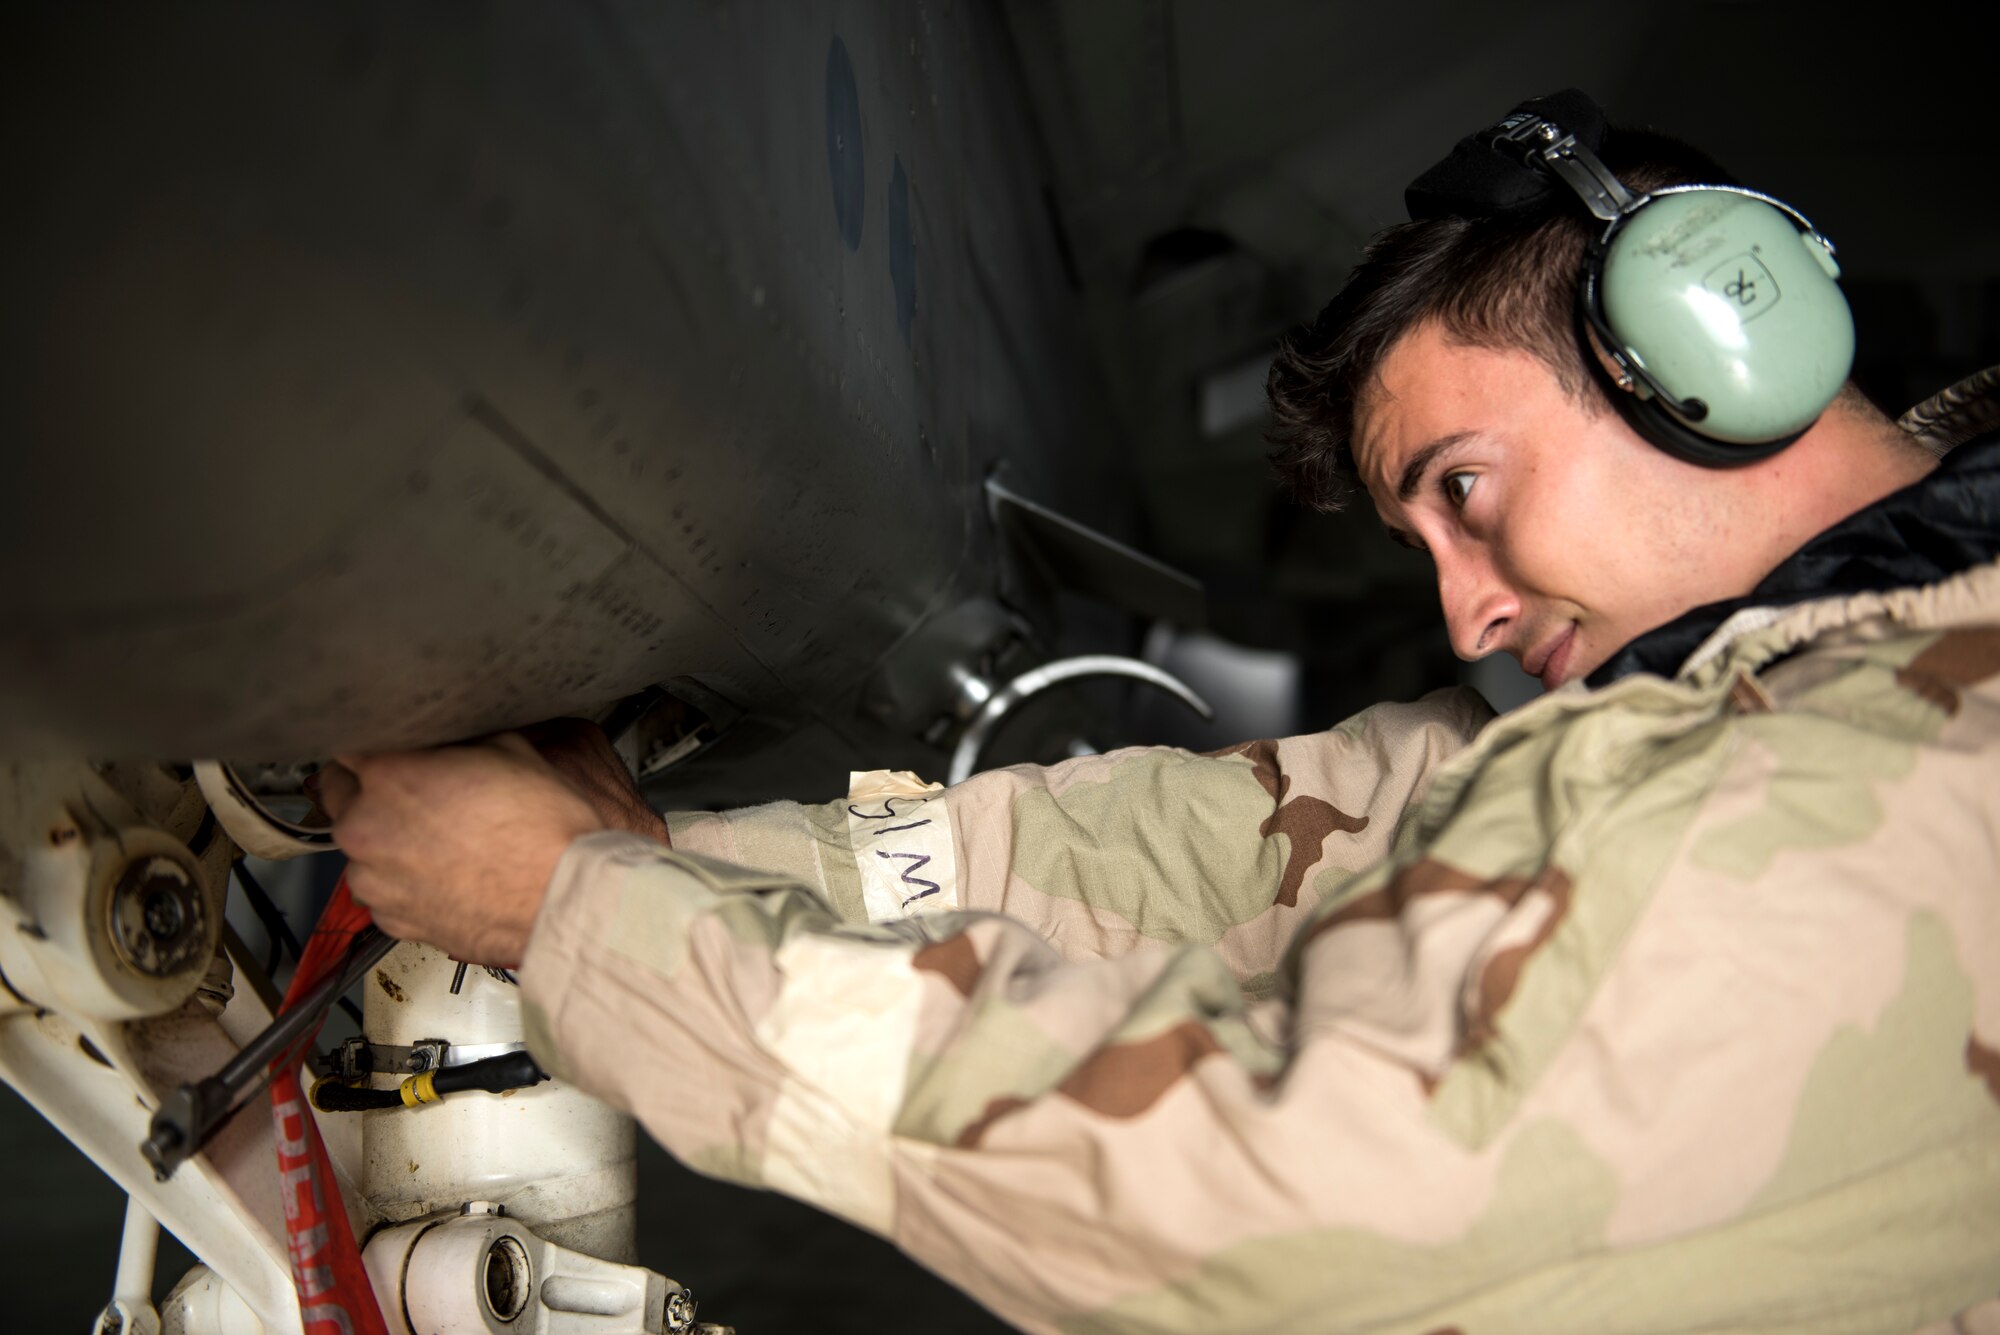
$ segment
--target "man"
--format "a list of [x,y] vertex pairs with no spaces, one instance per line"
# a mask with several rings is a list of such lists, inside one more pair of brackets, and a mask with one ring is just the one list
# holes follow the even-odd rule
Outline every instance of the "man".
[[[1835,379],[1794,432],[1732,442],[1725,385],[1696,402],[1595,311],[1587,343],[1570,321],[1597,232],[1554,172],[1530,180],[1482,155],[1524,153],[1506,135],[1477,137],[1412,191],[1421,219],[1384,237],[1322,320],[1287,344],[1272,378],[1281,468],[1320,505],[1349,461],[1390,530],[1431,553],[1457,650],[1513,653],[1558,691],[1499,720],[1463,691],[1372,709],[1327,733],[1198,756],[1161,747],[984,774],[945,792],[897,775],[859,775],[847,801],[672,818],[671,847],[607,753],[571,752],[559,774],[520,738],[416,756],[353,757],[329,788],[354,887],[390,931],[521,968],[533,1048],[550,1068],[633,1112],[666,1147],[701,1170],[794,1193],[879,1232],[1031,1330],[1906,1330],[2000,1319],[2000,532],[2000,443],[1987,436],[1935,457]],[[1607,137],[1574,100],[1552,104],[1632,193],[1714,173],[1649,136]],[[1982,406],[1943,399],[1915,423],[1946,444]],[[1772,281],[1799,307],[1810,284],[1766,251]]]

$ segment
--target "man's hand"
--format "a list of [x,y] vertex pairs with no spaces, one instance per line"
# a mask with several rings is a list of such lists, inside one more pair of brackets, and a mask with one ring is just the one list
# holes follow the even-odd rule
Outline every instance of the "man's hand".
[[643,798],[625,765],[598,724],[578,718],[561,718],[520,729],[520,733],[550,765],[589,802],[605,826],[670,843],[666,822]]
[[510,966],[520,961],[556,863],[572,840],[607,826],[591,804],[519,735],[504,734],[480,743],[428,751],[342,757],[320,775],[321,800],[336,822],[334,836],[349,858],[347,881],[353,894],[371,908],[381,929],[398,938],[420,940],[474,963]]

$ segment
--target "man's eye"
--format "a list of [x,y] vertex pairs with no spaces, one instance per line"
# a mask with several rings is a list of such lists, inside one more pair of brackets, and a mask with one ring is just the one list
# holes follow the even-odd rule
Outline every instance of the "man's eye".
[[1447,473],[1441,480],[1441,485],[1448,500],[1456,507],[1462,508],[1467,501],[1477,479],[1477,474],[1464,471]]

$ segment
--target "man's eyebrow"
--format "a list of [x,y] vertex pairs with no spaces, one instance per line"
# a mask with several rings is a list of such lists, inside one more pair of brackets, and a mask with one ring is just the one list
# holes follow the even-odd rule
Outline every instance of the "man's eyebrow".
[[1417,450],[1405,464],[1397,484],[1396,493],[1399,501],[1408,502],[1415,496],[1423,483],[1425,474],[1440,454],[1477,434],[1471,431],[1458,431],[1434,439]]

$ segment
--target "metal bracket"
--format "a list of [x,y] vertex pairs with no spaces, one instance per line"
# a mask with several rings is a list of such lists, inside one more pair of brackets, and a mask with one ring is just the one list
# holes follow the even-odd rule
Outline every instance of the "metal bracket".
[[1493,147],[1512,149],[1526,165],[1542,167],[1570,187],[1594,216],[1609,223],[1636,209],[1647,197],[1631,193],[1590,149],[1562,127],[1525,111],[1509,117],[1486,136]]
[[326,1060],[322,1073],[337,1080],[352,1081],[374,1074],[418,1074],[447,1067],[460,1066],[492,1057],[525,1050],[526,1044],[520,1041],[454,1045],[447,1039],[424,1039],[409,1045],[375,1044],[360,1036],[347,1038]]

